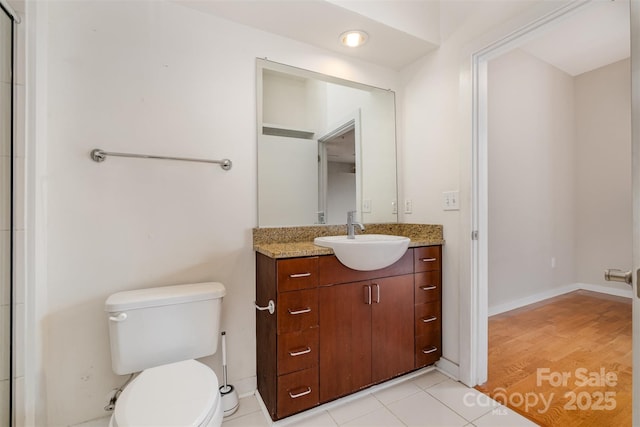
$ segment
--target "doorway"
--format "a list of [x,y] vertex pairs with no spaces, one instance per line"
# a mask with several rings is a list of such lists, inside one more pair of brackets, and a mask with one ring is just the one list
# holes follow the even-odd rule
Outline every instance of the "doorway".
[[[544,260],[544,268],[548,281],[553,285],[527,300],[532,294],[518,295],[513,288],[503,290],[507,293],[512,292],[504,301],[490,301],[489,282],[491,275],[490,261],[489,257],[492,233],[490,225],[488,203],[491,182],[487,167],[490,155],[488,154],[490,123],[487,118],[488,110],[487,97],[491,97],[487,91],[487,82],[489,77],[490,61],[511,50],[538,34],[543,33],[570,16],[580,12],[580,9],[598,5],[599,2],[590,4],[586,3],[573,3],[535,22],[489,47],[476,53],[473,58],[474,82],[474,135],[473,230],[478,230],[480,236],[485,237],[474,241],[473,267],[474,289],[477,293],[473,308],[472,323],[477,332],[477,340],[473,349],[475,356],[475,371],[471,374],[477,384],[483,384],[487,379],[487,318],[491,310],[495,313],[495,307],[502,305],[497,312],[509,309],[508,302],[517,301],[513,308],[567,292],[567,288],[560,289],[564,283],[580,287],[576,280],[566,282],[561,270],[565,263],[571,263],[571,248],[549,245],[545,248],[539,248],[527,255],[538,256]],[[540,198],[528,210],[534,220],[540,219],[535,209],[545,210],[552,216],[559,213],[553,211],[566,200],[559,196],[551,204],[543,205],[545,199]],[[543,171],[537,184],[547,192],[556,190],[553,186],[553,174]],[[513,202],[516,209],[522,206],[518,204],[517,196],[528,195],[535,199],[539,194],[532,194],[526,190],[536,191],[533,187],[516,187],[513,191],[520,191],[524,194],[516,193]],[[548,234],[553,231],[548,224],[538,224],[532,230],[539,234]],[[534,157],[539,153],[520,150],[513,155],[524,157]],[[510,231],[527,243],[527,238],[521,234],[521,228],[515,228]],[[526,280],[532,273],[514,268],[521,275],[520,279]],[[627,259],[617,261],[630,263],[630,247],[625,247],[619,250],[626,251]],[[567,153],[556,153],[551,159],[555,161]],[[552,109],[557,104],[550,104],[545,108]],[[627,213],[631,210],[630,202],[627,204]],[[548,147],[547,152],[560,147]],[[568,229],[560,227],[560,234]],[[541,149],[541,146],[534,146],[532,150]],[[565,193],[571,195],[570,187]],[[629,163],[629,152],[625,160]],[[632,265],[622,265],[624,269]],[[623,288],[628,294],[630,289]],[[627,236],[632,233],[629,228]]]

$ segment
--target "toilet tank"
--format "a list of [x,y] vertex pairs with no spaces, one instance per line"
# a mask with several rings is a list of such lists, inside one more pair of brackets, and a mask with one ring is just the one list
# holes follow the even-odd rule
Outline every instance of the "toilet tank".
[[222,298],[225,294],[225,288],[220,282],[202,283],[160,287],[119,292],[109,296],[105,303],[105,310],[108,314],[112,367],[115,373],[121,375],[137,372],[156,366],[210,355],[216,353],[219,335]]

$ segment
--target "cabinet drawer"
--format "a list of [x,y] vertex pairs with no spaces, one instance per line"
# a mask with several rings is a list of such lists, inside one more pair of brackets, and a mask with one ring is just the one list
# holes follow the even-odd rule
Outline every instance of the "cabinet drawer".
[[278,294],[277,314],[277,329],[279,334],[303,330],[318,325],[318,288],[307,290],[286,292]]
[[417,336],[424,335],[434,330],[441,330],[441,310],[439,301],[417,305],[415,307],[415,335]]
[[433,271],[431,272],[415,273],[415,304],[420,304],[430,302],[440,301],[441,285],[441,275],[440,271]]
[[318,381],[319,383],[318,372],[318,367],[292,373],[278,377],[277,394],[277,408],[278,418],[282,418],[315,406],[319,404]]
[[283,334],[278,337],[277,349],[278,355],[278,375],[285,374],[317,366],[318,362],[319,329],[316,327],[302,331]]
[[279,260],[277,264],[277,277],[278,283],[277,287],[279,292],[290,291],[317,287],[318,283],[318,257],[308,257],[304,258],[295,258]]
[[434,363],[442,357],[441,340],[441,331],[438,327],[438,329],[421,336],[416,337],[416,348],[415,356],[416,368],[429,365]]
[[429,246],[427,247],[422,247],[414,248],[414,271],[419,272],[441,270],[441,246]]

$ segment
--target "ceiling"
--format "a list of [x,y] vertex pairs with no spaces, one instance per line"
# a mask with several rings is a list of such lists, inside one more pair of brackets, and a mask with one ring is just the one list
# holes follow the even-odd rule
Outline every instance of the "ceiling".
[[[398,29],[399,25],[386,25],[380,16],[374,19],[341,6],[334,0],[174,0],[183,5],[245,25],[372,63],[398,70],[438,48],[436,44]],[[554,23],[539,36],[519,47],[527,52],[574,76],[629,57],[629,0],[594,0],[574,13]],[[356,49],[343,46],[339,43],[339,35],[349,29],[363,29],[369,33],[369,42]],[[448,27],[462,26],[466,18],[454,19],[447,10],[454,9],[440,7],[440,21],[446,20]],[[367,1],[374,5],[381,3],[373,0],[361,0],[357,5],[365,10]],[[433,0],[414,0],[424,2]]]
[[[436,44],[391,26],[325,0],[174,0],[185,6],[218,16],[245,25],[369,62],[398,70],[437,48]],[[355,29],[365,30],[370,36],[366,44],[356,49],[343,46],[338,40],[341,33]]]
[[562,20],[555,23],[541,35],[521,46],[521,49],[558,68],[573,76],[581,74],[629,57],[630,53],[630,31],[629,0],[595,1]]
[[355,164],[355,130],[351,128],[351,130],[330,140],[326,141],[327,145],[327,151],[328,161],[331,162],[346,163]]

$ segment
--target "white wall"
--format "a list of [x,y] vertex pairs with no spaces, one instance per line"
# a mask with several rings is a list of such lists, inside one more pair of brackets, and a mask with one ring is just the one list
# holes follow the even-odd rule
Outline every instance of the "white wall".
[[[48,260],[46,276],[35,285],[35,294],[46,296],[43,306],[33,315],[35,324],[41,323],[45,337],[41,383],[29,386],[46,388],[43,398],[36,403],[46,407],[46,424],[52,426],[72,424],[103,415],[108,392],[125,379],[111,373],[106,319],[102,306],[108,294],[127,289],[211,280],[224,282],[228,291],[223,304],[223,327],[228,333],[229,373],[231,382],[246,387],[255,375],[254,286],[254,256],[251,243],[251,228],[257,224],[256,197],[255,57],[262,57],[376,86],[396,88],[396,73],[373,65],[350,60],[308,46],[241,26],[169,2],[149,1],[123,2],[49,2],[48,36],[37,47],[49,52],[38,59],[48,81],[48,112],[39,114],[38,131],[46,131],[46,147],[38,147],[49,154],[40,187],[45,210],[36,214],[45,223]],[[97,147],[113,151],[211,158],[229,157],[234,168],[227,172],[214,165],[118,158],[97,165],[88,158],[90,150]],[[204,359],[221,374],[218,355]]]
[[488,69],[488,118],[489,262],[489,308],[567,285],[574,283],[574,222],[578,213],[574,207],[574,157],[576,153],[574,141],[574,86],[572,77],[560,70],[520,50],[516,49],[489,62]]
[[[318,153],[317,140],[278,136],[266,135],[259,128],[258,143],[258,193],[259,225],[263,227],[300,225],[314,224],[317,220],[318,202],[318,186],[317,159]],[[262,69],[262,122],[290,129],[317,131],[316,116],[315,112],[318,108],[314,103],[319,84],[303,78],[296,78],[270,70]]]
[[[413,200],[413,213],[400,215],[401,222],[443,224],[446,243],[443,250],[443,358],[451,362],[452,371],[460,365],[460,377],[464,382],[475,384],[470,376],[472,362],[471,350],[468,345],[472,338],[470,317],[474,293],[471,280],[471,146],[472,125],[471,106],[471,54],[536,18],[559,6],[561,2],[458,1],[454,2],[441,2],[441,44],[439,49],[401,70],[402,89],[398,96],[399,122],[399,169],[400,207],[405,199]],[[442,192],[460,189],[460,211],[442,211]],[[460,347],[461,342],[468,344]]]
[[316,139],[307,139],[266,135],[259,135],[258,156],[260,160],[258,170],[258,180],[259,186],[258,199],[260,226],[267,227],[307,225],[317,222],[318,200],[318,145]]
[[631,132],[630,65],[629,59],[577,76],[575,81],[576,133],[576,207],[577,215],[575,225],[576,281],[580,283],[602,285],[629,291],[628,285],[603,281],[603,270],[610,268],[618,268],[626,271],[632,268]]

